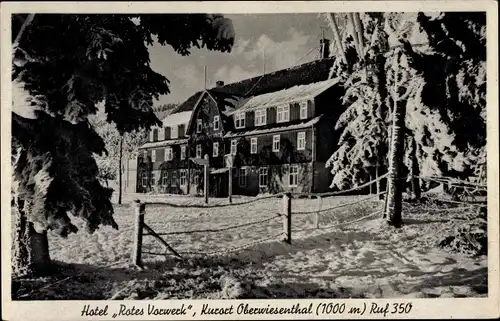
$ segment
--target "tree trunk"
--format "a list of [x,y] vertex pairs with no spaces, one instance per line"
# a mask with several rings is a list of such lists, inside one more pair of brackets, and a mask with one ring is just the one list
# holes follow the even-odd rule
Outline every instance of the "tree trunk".
[[414,198],[418,201],[421,197],[420,176],[418,163],[416,155],[416,148],[417,148],[415,139],[413,137],[412,141],[411,166],[411,186]]
[[333,33],[335,40],[336,44],[337,42],[338,49],[342,59],[343,59],[347,66],[348,63],[344,48],[341,39],[339,29],[337,24],[333,13],[327,13],[326,15]]
[[403,129],[404,125],[404,120],[406,112],[406,107],[404,103],[396,100],[393,117],[392,135],[391,142],[391,147],[389,157],[389,171],[387,191],[387,198],[386,217],[388,224],[396,227],[400,227],[402,223],[401,213],[402,209],[402,188],[403,188],[401,176],[404,150],[404,133]]
[[359,43],[358,34],[356,26],[354,19],[354,14],[352,13],[348,13],[347,15],[349,23],[352,29],[352,36],[354,43],[356,51],[358,55],[359,60],[362,60],[360,46],[359,48]]
[[402,223],[401,210],[402,212],[402,191],[403,187],[401,175],[402,171],[404,151],[404,133],[406,109],[406,105],[399,95],[399,85],[398,81],[399,75],[399,54],[393,63],[394,73],[394,89],[392,94],[394,106],[392,118],[391,143],[389,155],[389,172],[388,179],[385,215],[388,224],[397,227],[401,227]]
[[122,167],[123,149],[123,135],[124,134],[120,135],[119,154],[119,187],[118,204],[122,204]]
[[32,223],[28,222],[24,200],[18,199],[16,203],[15,234],[13,257],[13,271],[15,275],[22,276],[41,276],[50,274],[52,266],[49,251],[47,232],[37,233]]

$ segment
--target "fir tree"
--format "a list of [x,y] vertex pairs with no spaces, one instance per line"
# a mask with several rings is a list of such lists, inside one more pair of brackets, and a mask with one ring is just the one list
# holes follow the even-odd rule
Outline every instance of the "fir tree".
[[[385,60],[384,53],[388,50],[387,43],[387,36],[384,31],[383,18],[381,14],[374,14],[364,16],[365,29],[363,44],[366,40],[367,46],[362,45],[364,51],[349,55],[357,58],[350,61],[352,72],[346,78],[344,85],[346,89],[343,101],[347,108],[337,122],[336,129],[343,131],[339,141],[340,148],[330,157],[327,166],[332,168],[333,178],[332,187],[336,186],[341,189],[367,181],[373,173],[373,169],[387,167],[385,160],[381,155],[387,154],[387,136],[388,110],[385,103],[387,92],[385,88]],[[344,46],[353,49],[354,45],[348,41]],[[350,32],[355,33],[354,29]]]
[[160,45],[171,45],[179,54],[188,55],[191,49],[205,47],[211,50],[229,51],[234,41],[234,31],[230,20],[220,15],[111,15],[38,14],[34,15],[14,15],[12,28],[14,43],[12,78],[20,96],[13,101],[12,126],[13,179],[16,203],[16,237],[13,269],[17,273],[46,273],[50,260],[46,230],[52,230],[63,237],[77,230],[67,213],[85,220],[88,232],[92,232],[102,224],[118,228],[113,218],[113,208],[110,201],[111,189],[103,187],[98,180],[98,168],[93,154],[102,155],[105,151],[105,143],[89,123],[88,116],[96,113],[98,103],[103,102],[107,121],[114,124],[119,134],[148,128],[159,123],[151,108],[154,99],[169,92],[167,79],[151,69],[147,45],[152,45],[154,35]]
[[[386,106],[392,106],[393,102],[387,91],[395,84],[385,79],[392,72],[391,65],[384,62],[394,56],[394,47],[403,47],[403,43],[407,44],[406,57],[413,61],[412,65],[403,66],[399,71],[411,75],[401,90],[408,93],[405,97],[406,114],[405,123],[406,143],[403,174],[428,176],[439,175],[465,177],[482,173],[478,163],[484,164],[485,146],[485,75],[484,14],[445,13],[433,18],[420,14],[363,14],[364,39],[367,44],[364,54],[353,67],[347,82],[345,99],[346,109],[336,126],[344,131],[338,149],[329,160],[334,178],[332,184],[340,188],[361,183],[366,179],[366,166],[374,165],[370,161],[375,144],[386,152],[388,147],[388,130],[374,131],[376,123],[391,128],[390,111]],[[375,52],[369,43],[377,42],[388,43],[384,50]],[[370,77],[363,77],[365,71],[378,73],[378,81],[370,81]],[[478,129],[479,135],[466,135],[468,126]],[[381,107],[385,107],[382,117],[369,116]],[[380,63],[370,62],[370,52]],[[446,31],[454,28],[464,31],[459,33]],[[382,160],[382,166],[388,165]]]
[[[420,13],[417,19],[418,25],[428,35],[430,49],[428,54],[423,56],[420,60],[419,67],[422,71],[425,83],[421,96],[421,103],[428,107],[429,112],[440,118],[447,126],[448,132],[452,135],[449,141],[434,143],[435,148],[439,153],[442,160],[436,165],[442,175],[458,177],[464,179],[480,175],[486,164],[486,48],[486,14],[479,12],[449,12],[431,16]],[[430,132],[427,136],[435,137],[444,134],[442,129],[434,133]],[[469,134],[474,131],[474,135]]]

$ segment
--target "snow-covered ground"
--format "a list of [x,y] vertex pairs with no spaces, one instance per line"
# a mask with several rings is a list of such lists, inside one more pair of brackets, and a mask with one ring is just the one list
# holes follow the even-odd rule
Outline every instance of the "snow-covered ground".
[[[323,199],[318,229],[315,225],[315,214],[292,214],[292,245],[282,242],[283,222],[279,214],[282,209],[282,200],[278,198],[259,200],[249,197],[234,197],[233,205],[227,206],[227,199],[210,199],[209,206],[203,205],[203,198],[168,195],[124,195],[123,205],[115,205],[115,217],[120,230],[104,227],[89,236],[83,229],[64,240],[54,235],[49,236],[51,258],[63,264],[60,276],[44,280],[23,281],[20,294],[64,278],[68,279],[43,290],[29,294],[24,298],[41,299],[122,299],[207,298],[322,297],[478,297],[487,295],[487,257],[473,258],[448,252],[437,247],[438,240],[458,223],[467,210],[415,211],[409,203],[405,205],[403,228],[397,230],[387,227],[380,217],[382,202],[373,197],[360,203],[330,210],[328,208],[350,203],[368,196],[331,197]],[[134,217],[130,202],[137,198],[146,201],[167,203],[171,205],[147,205],[145,222],[158,233],[201,230],[213,230],[265,220],[265,222],[227,230],[163,236],[168,243],[186,258],[181,262],[170,255],[143,255],[146,269],[142,271],[128,267],[133,243]],[[316,199],[292,199],[292,213],[314,211],[319,207]],[[165,253],[162,246],[150,236],[144,236],[144,251]]]

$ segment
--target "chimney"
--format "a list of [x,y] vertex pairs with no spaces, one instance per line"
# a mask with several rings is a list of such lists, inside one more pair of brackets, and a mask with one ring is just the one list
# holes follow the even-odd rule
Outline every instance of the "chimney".
[[325,59],[329,57],[330,55],[330,40],[325,38],[322,38],[320,41],[320,59]]
[[224,81],[216,81],[216,88],[219,88],[224,86]]

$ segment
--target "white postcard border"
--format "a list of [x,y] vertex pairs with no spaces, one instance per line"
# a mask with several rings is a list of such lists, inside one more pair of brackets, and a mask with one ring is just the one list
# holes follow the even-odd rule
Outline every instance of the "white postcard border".
[[[45,2],[1,3],[1,63],[2,69],[1,88],[2,92],[1,101],[1,161],[2,184],[1,192],[2,216],[2,319],[9,320],[86,320],[90,318],[79,315],[86,304],[102,306],[108,305],[109,316],[98,318],[104,320],[113,320],[111,311],[118,311],[121,303],[129,306],[146,307],[150,303],[162,308],[186,306],[192,305],[191,312],[198,312],[195,316],[191,314],[170,316],[138,316],[120,317],[114,320],[203,319],[296,319],[389,318],[487,318],[498,317],[500,312],[499,279],[499,215],[498,98],[498,4],[494,1],[347,1],[250,2],[236,1],[219,2],[85,2]],[[446,299],[369,299],[333,300],[303,299],[264,300],[182,300],[160,301],[11,301],[11,271],[10,260],[11,256],[10,187],[10,169],[11,54],[10,15],[17,12],[54,13],[189,13],[202,12],[235,13],[257,13],[340,12],[351,11],[487,11],[487,97],[488,201],[488,298]],[[348,307],[376,304],[383,306],[398,303],[412,303],[412,309],[408,314],[364,315],[343,314],[311,315],[254,315],[240,314],[211,316],[198,314],[203,304],[208,304],[212,307],[226,308],[233,304],[235,311],[239,304],[248,304],[254,307],[288,307],[298,303],[303,307],[313,306],[313,310],[323,303],[344,304]]]

